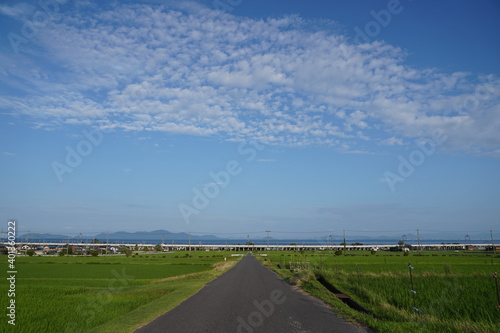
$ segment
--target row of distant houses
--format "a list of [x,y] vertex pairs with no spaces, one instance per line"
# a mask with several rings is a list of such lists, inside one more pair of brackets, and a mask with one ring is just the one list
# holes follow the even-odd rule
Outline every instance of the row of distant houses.
[[466,245],[465,248],[467,250],[473,250],[482,251],[486,250],[487,251],[491,251],[493,250],[497,252],[500,252],[500,246],[496,245],[494,247],[490,245],[491,246],[482,246],[470,245]]
[[116,254],[119,253],[119,248],[115,246],[96,245],[88,246],[77,246],[64,244],[58,245],[36,246],[28,245],[26,244],[15,249],[18,254],[25,253],[30,250],[34,250],[35,255],[53,255],[57,254],[62,251],[68,251],[73,254],[78,255],[86,255],[90,253],[90,251],[97,251],[100,253]]
[[[130,251],[138,250],[145,251],[175,251],[186,250],[191,251],[202,250],[206,251],[215,250],[248,251],[273,250],[336,250],[343,249],[343,246],[335,246],[329,247],[304,245],[272,246],[268,248],[264,245],[259,246],[251,245],[206,245],[202,246],[192,245],[171,245],[161,244],[161,250],[157,249],[158,245],[146,245],[142,244],[141,246],[128,244],[127,245],[107,244],[62,244],[55,244],[46,245],[38,244],[18,244],[15,251],[19,254],[25,254],[28,250],[33,250],[35,255],[55,255],[59,253],[68,253],[78,255],[88,255],[92,253],[91,251],[96,251],[100,254],[116,254],[120,253],[120,249],[125,247]],[[423,245],[420,249],[427,250],[457,250],[493,251],[500,252],[500,246],[496,245],[494,246],[485,244],[481,245],[441,244],[437,245]],[[414,247],[380,246],[349,245],[345,247],[349,250],[369,250],[373,251],[386,250],[392,251],[396,250],[408,252],[419,250],[419,247]],[[0,253],[5,251],[5,245],[0,243]]]

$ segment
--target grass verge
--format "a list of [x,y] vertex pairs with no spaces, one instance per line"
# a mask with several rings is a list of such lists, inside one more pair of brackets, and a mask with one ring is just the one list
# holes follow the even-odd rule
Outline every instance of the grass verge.
[[146,292],[147,287],[157,289],[168,290],[167,294],[156,299],[136,309],[118,317],[88,331],[88,333],[104,333],[127,332],[132,332],[155,319],[155,318],[174,308],[182,302],[196,293],[206,284],[225,272],[233,266],[236,262],[232,261],[225,264],[221,270],[220,265],[209,271],[173,277],[158,281],[155,281],[141,291]]

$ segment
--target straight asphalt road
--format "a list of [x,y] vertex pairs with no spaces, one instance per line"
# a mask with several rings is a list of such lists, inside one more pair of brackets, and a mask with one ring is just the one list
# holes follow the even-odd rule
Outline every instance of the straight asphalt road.
[[158,333],[162,332],[183,333],[196,333],[200,332],[215,333],[258,333],[262,332],[277,333],[315,333],[326,332],[359,333],[367,331],[351,324],[340,318],[321,302],[310,296],[300,293],[263,265],[251,255],[247,255],[229,271],[209,283],[198,292],[175,308],[139,329],[134,333]]

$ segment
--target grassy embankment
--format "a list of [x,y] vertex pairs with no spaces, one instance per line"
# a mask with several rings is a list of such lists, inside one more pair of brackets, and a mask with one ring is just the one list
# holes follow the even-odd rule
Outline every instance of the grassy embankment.
[[[347,256],[316,252],[270,252],[264,263],[290,282],[298,285],[306,291],[328,303],[338,313],[345,318],[363,323],[379,332],[500,332],[500,309],[496,307],[497,303],[495,283],[491,273],[500,271],[500,257],[493,258],[492,254],[464,252],[425,252],[420,255],[416,252],[404,257],[402,253],[381,252],[374,254],[362,251],[350,251]],[[317,279],[319,276],[370,311],[376,317],[353,310],[328,291]],[[415,297],[411,292],[408,262],[415,268],[412,272],[414,284]],[[419,311],[413,310],[415,306]]]
[[[227,252],[190,252],[191,257],[185,257],[186,252],[162,254],[143,254],[138,256],[60,257],[24,257],[20,256],[16,258],[17,277],[16,286],[16,327],[7,324],[8,317],[4,315],[0,328],[2,332],[28,333],[59,332],[96,332],[103,333],[130,332],[177,305],[195,293],[207,283],[231,267],[238,258],[233,257]],[[8,287],[5,277],[0,282],[1,293],[6,296]],[[2,309],[7,307],[8,297],[2,297]],[[0,256],[3,261],[7,262],[6,256]],[[7,272],[6,265],[1,264]]]

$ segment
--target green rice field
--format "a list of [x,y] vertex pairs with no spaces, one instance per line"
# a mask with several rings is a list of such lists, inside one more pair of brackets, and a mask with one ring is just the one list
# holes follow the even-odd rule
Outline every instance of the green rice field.
[[[267,257],[259,257],[265,265],[274,270],[283,278],[326,302],[338,313],[349,320],[357,321],[379,332],[500,332],[500,310],[497,306],[496,290],[492,273],[500,271],[500,259],[484,252],[429,252],[404,254],[387,252],[348,251],[345,256],[327,252],[294,252],[270,251]],[[1,332],[132,332],[195,293],[205,284],[225,271],[229,265],[224,265],[224,256],[230,261],[237,260],[226,252],[178,252],[161,254],[143,254],[136,256],[100,256],[96,257],[72,256],[16,257],[16,327],[8,325],[6,315],[0,326]],[[350,308],[317,280],[321,277],[369,311],[371,315]],[[4,295],[8,289],[7,280],[2,278],[0,286]],[[412,273],[414,295],[411,291],[409,262],[413,268]],[[2,296],[2,307],[7,307],[7,298]],[[6,256],[0,256],[0,260],[7,262]]]
[[[203,285],[222,273],[229,265],[223,265],[225,256],[229,262],[235,259],[228,253],[218,253],[193,252],[186,257],[186,252],[132,256],[110,256],[88,257],[82,256],[58,257],[54,256],[34,257],[17,256],[16,261],[16,326],[7,324],[8,317],[4,315],[0,328],[1,332],[72,332],[130,332],[168,310],[198,291]],[[7,294],[8,287],[6,278],[3,278],[0,284],[3,296]],[[2,296],[2,308],[7,308],[8,298]],[[2,264],[4,275],[7,266]],[[6,256],[0,256],[7,263]]]
[[[379,332],[500,332],[500,315],[493,273],[500,271],[500,258],[487,253],[455,252],[434,252],[412,253],[405,257],[402,253],[380,252],[373,254],[361,251],[349,251],[346,256],[316,252],[270,252],[265,263],[283,277],[331,305],[335,310],[346,318],[359,321]],[[316,279],[321,277],[369,311],[372,315],[362,313],[347,306]],[[411,291],[410,269],[412,274],[414,295]],[[414,269],[408,267],[409,262]]]

